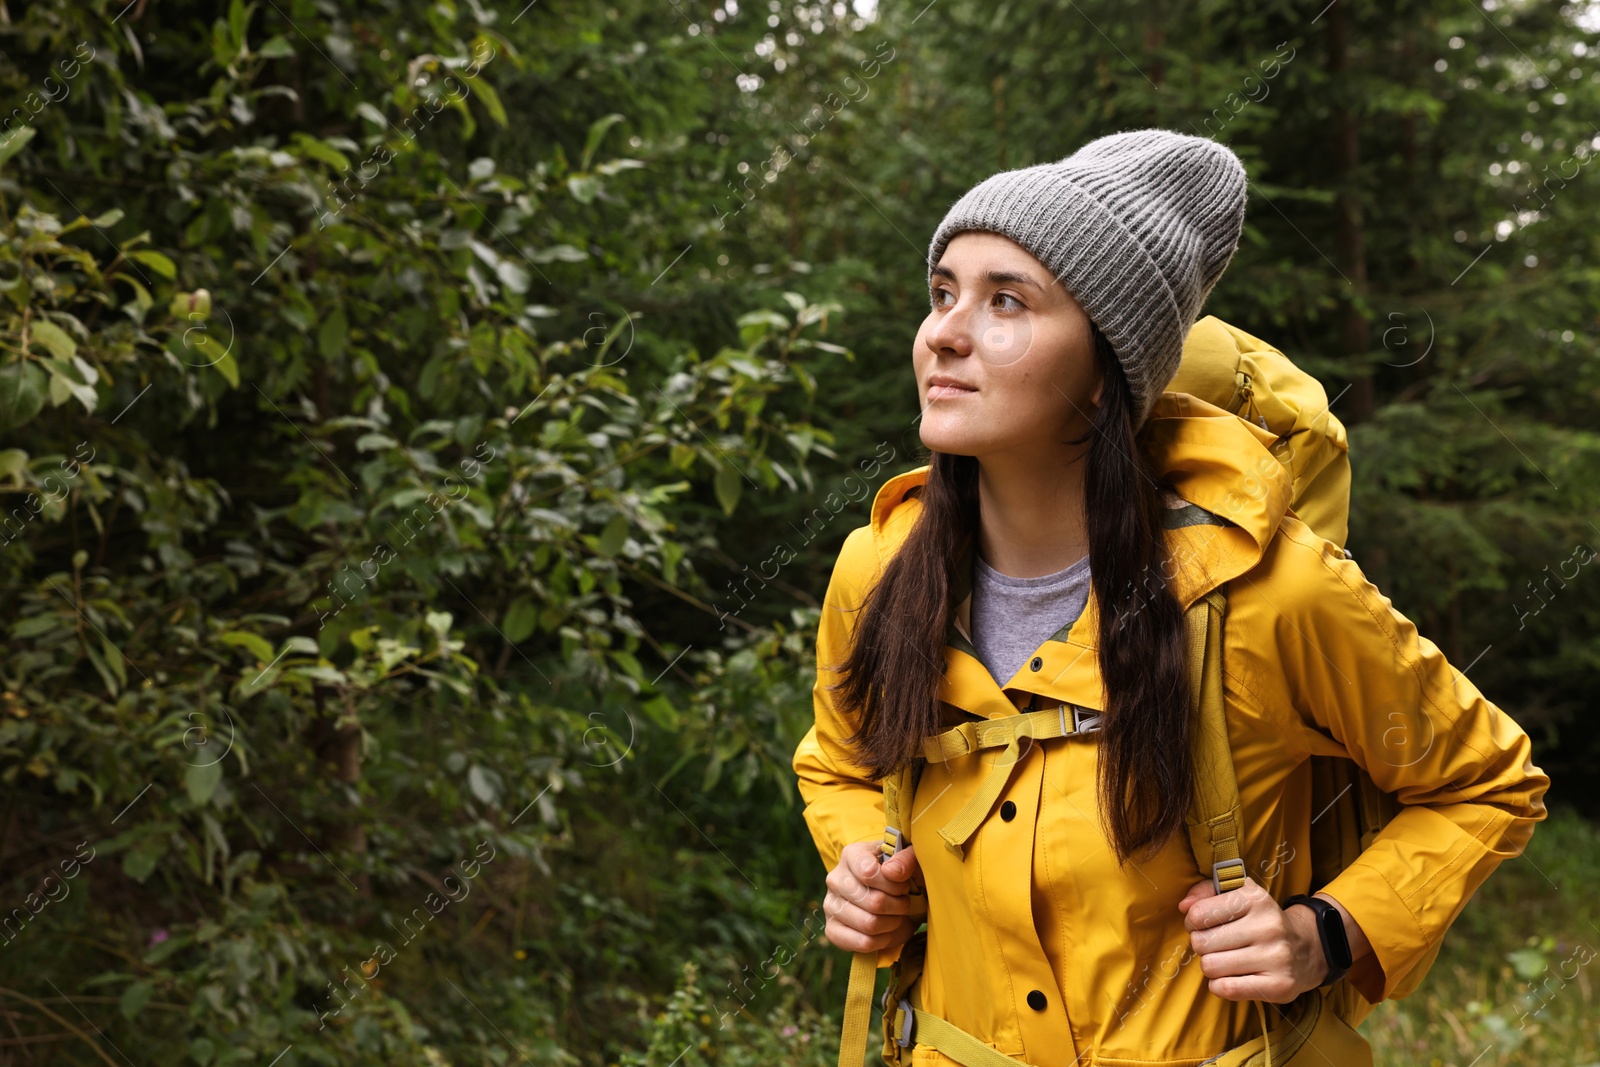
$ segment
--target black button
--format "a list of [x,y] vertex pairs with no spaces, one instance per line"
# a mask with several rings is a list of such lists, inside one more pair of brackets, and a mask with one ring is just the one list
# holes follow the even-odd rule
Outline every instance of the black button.
[[1030,669],[1036,672],[1042,669],[1043,661],[1041,657],[1035,657],[1031,660]]
[[1016,813],[1016,807],[1014,803],[1008,800],[1002,804],[1000,811],[1001,816],[1003,820],[1008,822],[1014,820]]
[[1034,990],[1027,993],[1027,1001],[1030,1007],[1036,1011],[1044,1011],[1047,1006],[1047,1000],[1045,995],[1042,991]]

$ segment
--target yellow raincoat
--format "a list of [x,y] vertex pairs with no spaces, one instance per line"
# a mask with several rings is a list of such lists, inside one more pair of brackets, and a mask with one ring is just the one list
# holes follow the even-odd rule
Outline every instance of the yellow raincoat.
[[[1270,431],[1186,393],[1169,391],[1159,399],[1138,439],[1177,493],[1169,502],[1166,536],[1178,570],[1172,586],[1182,607],[1227,582],[1224,702],[1240,790],[1246,870],[1278,900],[1310,891],[1310,754],[1349,755],[1405,806],[1352,865],[1321,889],[1346,907],[1374,946],[1336,987],[1357,1020],[1379,1000],[1408,993],[1419,976],[1407,975],[1498,864],[1519,854],[1542,818],[1549,779],[1532,761],[1528,734],[1483,695],[1365,578],[1357,564],[1288,509],[1298,469]],[[1252,1004],[1211,994],[1176,904],[1203,876],[1181,831],[1154,858],[1120,867],[1101,828],[1097,790],[1098,732],[1032,744],[959,859],[936,833],[960,812],[1001,753],[991,750],[927,765],[915,794],[909,840],[916,845],[928,899],[926,964],[915,990],[917,1005],[1009,1055],[1037,1064],[1191,1067],[1260,1033]],[[914,491],[926,480],[926,467],[887,480],[874,499],[869,523],[847,537],[831,578],[819,627],[815,723],[793,754],[807,822],[827,870],[847,843],[884,839],[882,786],[866,778],[842,741],[852,727],[828,690],[847,651],[857,608],[921,510]],[[1096,652],[1098,604],[1092,590],[1085,612],[1000,685],[976,656],[969,638],[970,594],[952,614],[941,697],[946,727],[1066,702],[1095,711],[1104,707]],[[914,1064],[953,1064],[930,1046],[916,1046]],[[879,953],[880,968],[897,959],[897,947]]]

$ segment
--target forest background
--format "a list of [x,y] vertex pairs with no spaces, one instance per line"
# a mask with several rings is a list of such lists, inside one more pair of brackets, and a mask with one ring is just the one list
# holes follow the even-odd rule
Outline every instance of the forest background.
[[1546,0],[804,3],[677,0],[400,2],[0,2],[0,893],[0,1062],[22,1064],[832,1064],[847,959],[818,938],[823,872],[802,819],[789,756],[811,717],[815,618],[836,552],[884,478],[921,463],[910,363],[931,229],[957,195],[994,171],[1059,158],[1098,134],[1152,125],[1220,138],[1240,153],[1252,177],[1244,241],[1206,309],[1276,345],[1321,379],[1349,433],[1355,477],[1349,545],[1368,576],[1535,739],[1553,814],[1467,906],[1425,986],[1364,1025],[1385,1065],[1600,1063],[1596,985],[1600,638],[1593,559],[1600,527],[1600,11]]

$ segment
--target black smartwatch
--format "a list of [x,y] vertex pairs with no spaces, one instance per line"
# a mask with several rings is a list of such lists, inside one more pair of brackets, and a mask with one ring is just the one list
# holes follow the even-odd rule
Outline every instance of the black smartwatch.
[[1326,976],[1319,984],[1319,988],[1332,985],[1345,975],[1353,961],[1342,917],[1337,909],[1325,899],[1305,894],[1296,894],[1287,898],[1282,905],[1285,910],[1292,905],[1301,904],[1308,906],[1315,914],[1322,947],[1329,968]]

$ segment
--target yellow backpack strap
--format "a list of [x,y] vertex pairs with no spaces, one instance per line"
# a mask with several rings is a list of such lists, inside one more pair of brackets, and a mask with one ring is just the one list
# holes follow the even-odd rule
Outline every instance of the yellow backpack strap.
[[[879,952],[873,951],[853,954],[842,1027],[838,1067],[861,1067],[871,1030],[872,1006]],[[883,789],[886,829],[879,856],[880,863],[909,844],[909,823],[915,786],[915,767],[910,762],[883,780]]]
[[839,1059],[839,1067],[862,1067],[870,1030],[873,994],[876,978],[878,952],[863,952],[853,954],[843,1021]]
[[[1222,625],[1226,607],[1226,594],[1219,587],[1196,600],[1186,611],[1187,657],[1195,715],[1191,744],[1196,774],[1195,793],[1187,821],[1191,844],[1202,873],[1209,871],[1218,894],[1243,887],[1247,870],[1241,855],[1242,814],[1237,778],[1228,734],[1223,696]],[[1265,1067],[1272,1067],[1274,1057],[1265,1003],[1255,1000],[1255,1007],[1260,1020]]]
[[1029,1063],[1007,1055],[940,1017],[904,1002],[893,1010],[896,1030],[909,1035],[904,1043],[930,1046],[963,1067],[1030,1067]]
[[1196,713],[1192,726],[1191,748],[1196,774],[1196,789],[1186,823],[1192,847],[1202,874],[1209,872],[1218,894],[1244,885],[1246,869],[1242,859],[1240,799],[1223,704],[1222,669],[1222,622],[1226,604],[1226,595],[1219,588],[1196,600],[1185,612],[1191,692]]

